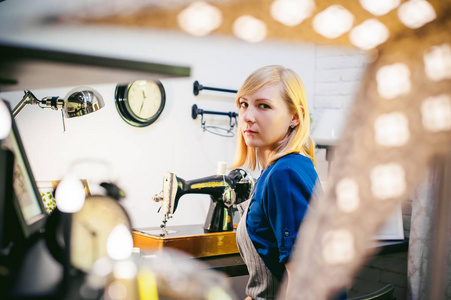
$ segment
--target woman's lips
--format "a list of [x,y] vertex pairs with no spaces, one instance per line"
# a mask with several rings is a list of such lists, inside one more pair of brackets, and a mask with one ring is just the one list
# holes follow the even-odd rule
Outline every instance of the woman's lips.
[[245,130],[244,133],[248,135],[256,134],[257,132],[250,130]]

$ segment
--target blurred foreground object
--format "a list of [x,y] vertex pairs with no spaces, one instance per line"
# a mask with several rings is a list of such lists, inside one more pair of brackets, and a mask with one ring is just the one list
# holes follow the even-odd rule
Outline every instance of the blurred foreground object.
[[[236,299],[231,289],[230,283],[225,275],[219,272],[209,269],[209,267],[203,263],[188,256],[180,251],[173,249],[164,249],[166,250],[139,256],[137,261],[140,268],[138,275],[139,286],[140,286],[141,299],[183,300],[229,300]],[[143,295],[155,295],[156,291],[159,298],[144,298]]]
[[[392,34],[391,39],[379,49],[379,56],[369,67],[350,113],[348,121],[335,153],[335,163],[331,170],[328,187],[323,196],[313,204],[314,208],[301,227],[302,238],[298,239],[298,244],[291,263],[292,274],[286,295],[281,296],[287,299],[328,299],[342,287],[351,285],[353,277],[364,263],[376,251],[370,249],[372,237],[399,202],[407,201],[432,165],[439,176],[435,180],[437,195],[435,203],[427,204],[437,207],[437,211],[444,214],[434,217],[434,245],[424,245],[424,251],[431,246],[432,256],[433,279],[423,278],[423,299],[449,299],[451,290],[447,289],[446,263],[449,259],[449,217],[450,209],[449,182],[451,143],[451,101],[450,66],[451,24],[450,14],[451,5],[448,1],[446,10],[438,11],[436,19],[414,30],[407,28]],[[424,1],[406,1],[410,4]],[[352,208],[346,207],[346,203],[352,204]]]

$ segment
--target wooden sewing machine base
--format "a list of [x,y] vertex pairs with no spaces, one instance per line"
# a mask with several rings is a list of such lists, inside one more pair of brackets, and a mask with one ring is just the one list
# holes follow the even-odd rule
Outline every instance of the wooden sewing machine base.
[[134,246],[143,250],[154,250],[170,248],[174,248],[185,252],[194,258],[214,256],[239,253],[236,242],[236,231],[204,233],[203,225],[184,225],[182,226],[171,226],[167,228],[168,234],[161,236],[162,230],[158,227],[138,228],[133,230],[133,238]]

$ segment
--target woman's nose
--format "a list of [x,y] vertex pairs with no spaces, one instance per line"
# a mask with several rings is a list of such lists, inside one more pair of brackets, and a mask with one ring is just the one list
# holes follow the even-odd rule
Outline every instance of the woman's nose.
[[255,122],[255,114],[254,110],[250,105],[244,112],[240,113],[240,116],[242,116],[242,120],[247,123],[251,123]]

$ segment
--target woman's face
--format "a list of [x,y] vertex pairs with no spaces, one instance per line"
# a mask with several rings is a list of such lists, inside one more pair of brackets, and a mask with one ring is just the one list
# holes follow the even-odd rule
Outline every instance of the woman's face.
[[278,84],[268,85],[263,87],[255,93],[251,95],[247,95],[239,99],[240,106],[239,113],[239,117],[240,127],[247,146],[256,148],[260,150],[271,150],[275,144],[283,139],[286,135],[294,119],[292,114],[289,113],[287,105],[280,96],[280,83]]

